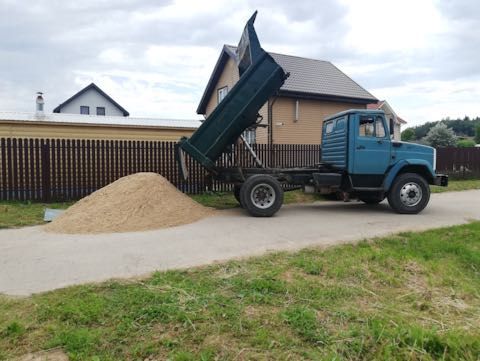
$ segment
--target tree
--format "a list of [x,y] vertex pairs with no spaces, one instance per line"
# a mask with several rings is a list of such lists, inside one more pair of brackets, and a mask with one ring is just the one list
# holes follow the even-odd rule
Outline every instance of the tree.
[[462,139],[457,141],[457,147],[463,148],[470,147],[474,147],[476,143],[475,142],[474,140],[470,139]]
[[[471,118],[466,115],[462,120],[461,118],[455,119],[445,118],[440,121],[446,124],[448,128],[451,128],[457,136],[468,137],[474,137],[475,135],[476,126],[480,124],[480,117]],[[437,121],[433,122],[428,122],[411,128],[415,131],[415,138],[413,139],[419,140],[425,137],[430,129],[440,122]]]
[[475,130],[475,142],[478,144],[480,144],[480,124],[477,124]]
[[442,147],[455,146],[457,142],[456,136],[452,129],[447,127],[447,125],[442,122],[440,122],[430,129],[427,134],[423,139],[425,143],[433,147]]
[[414,140],[415,138],[415,133],[414,129],[410,128],[408,128],[403,131],[402,130],[401,136],[401,140],[404,141],[408,142]]

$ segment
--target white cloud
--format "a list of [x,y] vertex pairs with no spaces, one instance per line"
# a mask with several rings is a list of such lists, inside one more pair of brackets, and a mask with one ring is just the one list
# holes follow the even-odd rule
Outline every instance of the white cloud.
[[0,1],[0,66],[0,110],[32,111],[35,91],[44,90],[49,111],[88,83],[95,82],[135,116],[151,116],[179,118],[197,118],[195,111],[223,44],[236,44],[246,21],[255,9],[259,10],[256,26],[262,45],[269,51],[309,57],[331,61],[379,98],[388,100],[399,114],[414,124],[449,116],[480,115],[479,91],[480,70],[478,63],[480,40],[480,2],[473,0],[361,0],[306,0],[295,2],[288,0],[209,1],[205,2],[182,0],[85,0],[81,2],[34,0]]
[[351,28],[345,40],[347,45],[366,53],[384,53],[392,51],[396,53],[404,51],[409,52],[428,47],[432,37],[446,29],[445,23],[440,13],[432,0],[405,0],[401,1],[393,0],[364,0],[360,1],[350,0],[343,0],[349,7],[347,18]]
[[401,86],[375,89],[373,90],[376,95],[381,94],[382,98],[386,98],[392,106],[396,109],[398,114],[409,122],[409,126],[416,125],[429,121],[442,119],[447,117],[454,118],[463,117],[467,115],[471,117],[475,117],[479,115],[479,110],[478,99],[480,99],[480,76],[469,79],[443,81],[435,80],[416,82]]

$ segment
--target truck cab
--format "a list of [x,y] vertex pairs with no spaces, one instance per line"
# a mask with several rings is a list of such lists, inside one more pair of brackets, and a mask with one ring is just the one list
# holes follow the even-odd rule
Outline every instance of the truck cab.
[[[324,120],[322,138],[322,163],[342,173],[342,178],[339,188],[368,203],[377,203],[390,195],[389,201],[393,208],[402,213],[417,213],[424,208],[428,202],[429,193],[428,184],[448,185],[448,177],[435,174],[436,162],[436,152],[434,148],[422,145],[392,140],[393,124],[387,124],[384,112],[379,110],[352,109],[331,116]],[[391,187],[397,186],[399,176],[409,180],[401,188],[395,198]]]

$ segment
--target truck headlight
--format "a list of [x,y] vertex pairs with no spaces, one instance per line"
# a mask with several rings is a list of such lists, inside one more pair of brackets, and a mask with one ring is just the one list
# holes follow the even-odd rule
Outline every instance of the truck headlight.
[[433,157],[433,169],[435,173],[436,171],[436,166],[437,156],[437,152],[436,148],[434,148]]

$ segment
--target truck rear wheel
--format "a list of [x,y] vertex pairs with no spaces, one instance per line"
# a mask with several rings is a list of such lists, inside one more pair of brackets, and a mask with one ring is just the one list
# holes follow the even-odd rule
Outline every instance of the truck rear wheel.
[[283,201],[283,190],[279,182],[273,177],[266,175],[254,175],[247,179],[240,189],[240,198],[242,206],[247,210],[250,215],[257,217],[271,217],[281,208]]
[[398,176],[394,181],[388,195],[388,200],[389,204],[397,213],[408,214],[416,214],[422,211],[428,204],[430,196],[430,189],[428,184],[422,176],[414,173],[405,173]]

